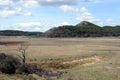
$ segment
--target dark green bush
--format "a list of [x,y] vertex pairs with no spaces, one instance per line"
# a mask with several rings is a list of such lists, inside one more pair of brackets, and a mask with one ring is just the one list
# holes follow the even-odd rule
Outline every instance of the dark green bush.
[[13,63],[15,66],[16,67],[21,64],[19,60],[17,60],[19,59],[11,55],[8,55],[4,53],[0,53],[0,64],[3,64],[6,59],[10,59]]
[[16,58],[10,55],[7,55],[3,53],[0,53],[0,71],[3,73],[10,74],[14,74],[16,70],[16,69],[20,64],[19,60]]
[[13,63],[11,59],[7,58],[3,61],[3,64],[1,64],[1,72],[4,73],[10,74],[14,74],[16,69],[14,64]]
[[26,64],[23,64],[21,65],[16,69],[16,73],[20,74],[24,73],[29,74],[32,72],[28,69],[31,67]]

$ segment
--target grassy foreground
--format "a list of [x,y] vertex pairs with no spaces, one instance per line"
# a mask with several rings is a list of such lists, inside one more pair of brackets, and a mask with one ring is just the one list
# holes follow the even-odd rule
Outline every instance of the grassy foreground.
[[[65,72],[65,74],[58,80],[120,80],[120,38],[40,38],[22,37],[1,37],[0,41],[23,41],[29,43],[30,45],[27,50],[27,61],[28,63],[37,64],[38,66],[46,69],[61,71]],[[38,76],[34,74],[26,75],[19,75],[17,74],[13,75],[8,75],[0,73],[0,80],[46,80],[45,78],[41,77]],[[19,54],[20,56],[20,54],[17,50],[19,46],[20,45],[0,45],[0,52],[15,55],[15,56]],[[52,78],[51,80],[57,80],[56,78]]]

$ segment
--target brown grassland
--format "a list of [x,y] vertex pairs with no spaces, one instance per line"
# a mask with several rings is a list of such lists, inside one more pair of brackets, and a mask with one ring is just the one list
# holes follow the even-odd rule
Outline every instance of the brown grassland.
[[[112,37],[104,38],[106,37],[96,38],[42,38],[18,36],[13,36],[9,37],[1,36],[0,39],[0,52],[3,53],[11,54],[17,57],[17,55],[21,55],[20,54],[18,51],[18,47],[19,47],[21,43],[28,43],[29,45],[26,55],[28,63],[37,64],[37,66],[45,69],[56,71],[62,71],[66,73],[58,80],[119,80],[120,80],[120,37]],[[26,79],[26,76],[17,75],[6,75],[1,73],[0,76],[0,80],[33,80],[31,79]],[[37,79],[35,80],[47,80],[34,74],[31,74],[27,76],[31,76]],[[46,79],[49,80],[56,80],[58,79],[54,78],[52,79]]]

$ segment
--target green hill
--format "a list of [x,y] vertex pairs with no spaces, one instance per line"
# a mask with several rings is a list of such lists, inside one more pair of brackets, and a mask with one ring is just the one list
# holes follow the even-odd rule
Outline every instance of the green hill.
[[77,37],[88,36],[91,34],[89,33],[94,33],[98,31],[97,29],[100,29],[100,27],[89,22],[84,21],[74,26],[71,25],[67,26],[62,26],[55,28],[53,28],[49,30],[44,33],[46,35],[44,36],[51,37]]
[[44,36],[49,37],[95,37],[110,36],[120,36],[120,26],[108,27],[101,27],[92,23],[85,21],[82,22],[74,26],[70,25],[65,26],[61,26],[54,28],[53,28],[49,30],[44,33]]

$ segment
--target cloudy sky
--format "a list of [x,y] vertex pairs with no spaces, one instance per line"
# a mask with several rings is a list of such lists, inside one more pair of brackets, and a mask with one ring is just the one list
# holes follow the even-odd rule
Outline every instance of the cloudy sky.
[[14,30],[35,31],[41,31],[43,32],[53,27],[54,27],[62,25],[75,25],[81,22],[82,21],[89,21],[97,24],[102,26],[105,25],[120,25],[120,0],[0,0],[0,30],[7,30],[5,29]]

